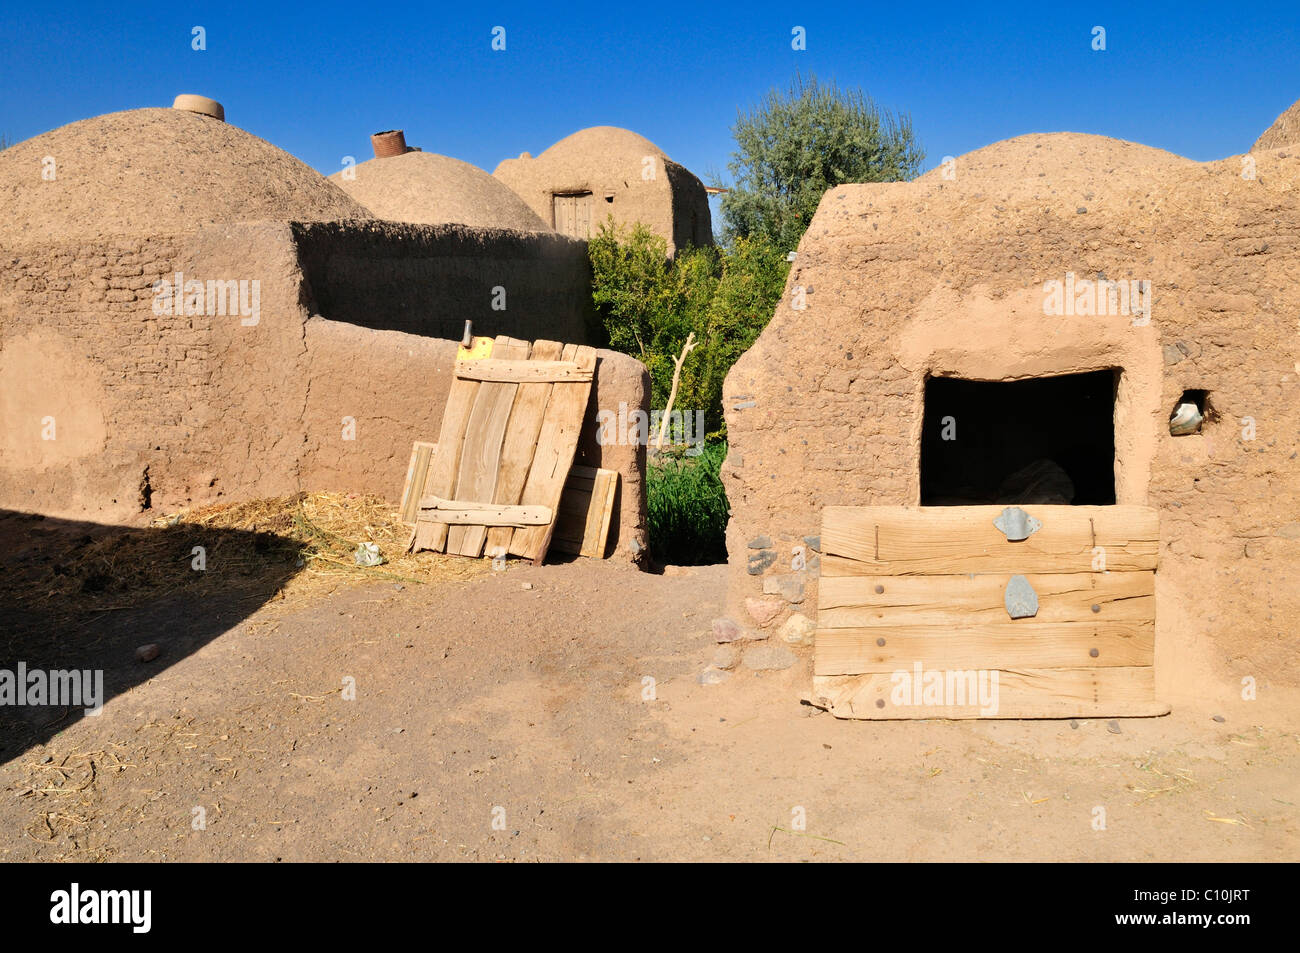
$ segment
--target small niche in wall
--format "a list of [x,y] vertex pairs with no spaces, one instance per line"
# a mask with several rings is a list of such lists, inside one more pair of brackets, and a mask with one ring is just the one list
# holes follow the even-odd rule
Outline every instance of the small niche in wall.
[[1189,389],[1184,391],[1171,412],[1169,420],[1170,435],[1183,436],[1200,433],[1205,423],[1217,420],[1218,416],[1209,398],[1209,391],[1202,389]]

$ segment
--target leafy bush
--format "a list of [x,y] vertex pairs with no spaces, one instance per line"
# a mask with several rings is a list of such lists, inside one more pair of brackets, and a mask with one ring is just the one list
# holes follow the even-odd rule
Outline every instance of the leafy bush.
[[639,223],[630,229],[615,224],[610,218],[588,243],[593,272],[593,299],[610,347],[638,358],[648,367],[652,381],[652,407],[664,408],[670,391],[674,365],[689,334],[694,333],[698,345],[684,363],[675,408],[704,411],[706,432],[722,432],[722,384],[727,372],[767,325],[783,290],[789,265],[781,254],[764,242],[738,239],[730,251],[712,247],[680,249],[674,259],[668,259],[666,241]]
[[762,241],[738,238],[722,257],[721,276],[715,287],[701,328],[696,329],[697,338],[707,343],[690,356],[683,368],[680,393],[689,393],[695,403],[681,405],[705,410],[706,432],[719,433],[724,431],[722,403],[724,379],[729,370],[752,345],[772,317],[783,292],[790,264],[773,246]]
[[664,564],[693,565],[726,561],[725,536],[729,506],[718,471],[728,449],[724,442],[709,443],[697,457],[661,454],[650,461],[647,474],[647,497],[650,547],[655,560]]

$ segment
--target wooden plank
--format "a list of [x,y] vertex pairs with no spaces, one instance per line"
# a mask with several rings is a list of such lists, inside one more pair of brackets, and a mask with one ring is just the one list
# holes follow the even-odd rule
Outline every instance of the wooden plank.
[[[552,392],[546,408],[535,454],[521,498],[521,503],[528,505],[545,505],[557,510],[568,473],[572,465],[593,381],[588,381],[552,383]],[[554,528],[553,523],[545,527],[531,527],[516,530],[511,540],[510,553],[530,559],[539,564],[544,557]],[[595,370],[596,352],[592,347],[567,345],[561,359],[575,361],[581,368]]]
[[[453,377],[448,396],[438,442],[438,450],[431,460],[424,488],[425,493],[446,497],[452,496],[455,488],[466,427],[481,383]],[[424,550],[443,551],[447,540],[448,524],[417,522],[407,550],[413,552]],[[475,352],[490,355],[491,350],[480,341],[475,341]],[[467,352],[462,347],[457,353],[463,358]]]
[[424,494],[424,483],[427,477],[429,465],[437,448],[437,444],[423,441],[415,441],[413,446],[406,476],[404,482],[399,510],[402,521],[408,524],[415,524],[417,516],[420,496]]
[[[511,413],[502,447],[496,491],[493,502],[511,505],[519,503],[534,456],[545,410],[553,387],[549,382],[520,383]],[[505,554],[509,549],[513,531],[508,527],[489,528],[484,551],[490,556],[498,553]],[[563,353],[563,346],[559,342],[540,340],[533,343],[529,361],[557,361]]]
[[574,210],[576,206],[576,196],[558,194],[553,196],[553,226],[559,234],[574,235]]
[[590,192],[576,196],[574,212],[574,235],[583,239],[590,239],[593,200],[593,196]]
[[571,362],[552,360],[493,359],[459,362],[456,367],[456,375],[461,378],[490,382],[535,383],[578,381],[591,381],[594,375],[594,370],[582,368]]
[[564,488],[551,542],[551,549],[595,558],[604,558],[616,492],[618,475],[617,471],[575,465],[571,469]]
[[419,520],[456,525],[470,525],[500,527],[515,527],[545,525],[553,520],[553,511],[543,506],[512,506],[470,501],[449,500],[436,497],[426,497],[420,500]]
[[[1169,706],[1155,700],[1153,666],[1040,669],[991,670],[985,677],[985,699],[997,698],[995,712],[977,704],[955,704],[961,697],[958,690],[965,688],[967,701],[973,696],[969,689],[973,683],[978,698],[979,677],[965,672],[953,673],[950,693],[947,673],[941,675],[945,691],[930,698],[940,704],[926,704],[925,685],[929,669],[922,668],[919,697],[911,691],[918,681],[915,667],[906,679],[889,673],[855,676],[813,676],[813,700],[837,717],[863,719],[988,718],[1146,717],[1168,714]],[[992,673],[997,673],[995,696]],[[916,700],[922,704],[904,704]]]
[[[467,423],[454,497],[460,500],[494,502],[499,466],[505,432],[518,387],[517,383],[493,380],[481,383],[474,405]],[[487,527],[454,525],[448,530],[447,553],[478,557],[482,552],[486,537]],[[495,357],[477,361],[458,361],[457,377],[463,379],[461,369],[500,357],[512,362],[519,357],[526,358],[529,352],[529,343],[501,335],[494,342],[492,353]]]
[[1151,507],[1131,505],[1101,506],[1025,505],[1023,509],[1043,522],[1043,527],[1024,541],[1009,542],[992,522],[1002,511],[1002,506],[914,507],[825,507],[821,536],[824,551],[822,576],[851,574],[884,575],[981,573],[1088,572],[1094,569],[1095,547],[1104,549],[1105,568],[1112,571],[1155,570],[1158,544],[1158,512]]
[[983,623],[1009,623],[1023,627],[1062,622],[1153,622],[1155,617],[1155,572],[1112,572],[1104,573],[1023,574],[1038,595],[1038,612],[1032,617],[1010,621],[1005,608],[1004,593],[1011,574],[908,576],[861,576],[821,577],[818,594],[818,629],[872,626],[946,626],[966,628]]
[[886,673],[910,669],[918,661],[927,668],[958,669],[1078,668],[1152,665],[1154,660],[1155,621],[1035,623],[1032,619],[957,628],[930,625],[821,629],[816,632],[815,675],[844,675]]
[[617,471],[600,469],[597,473],[592,492],[593,506],[589,515],[580,555],[596,558],[602,558],[606,547],[616,492],[618,476]]

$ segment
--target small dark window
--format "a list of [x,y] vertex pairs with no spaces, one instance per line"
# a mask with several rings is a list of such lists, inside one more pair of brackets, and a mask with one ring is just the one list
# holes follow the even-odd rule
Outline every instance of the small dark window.
[[1118,370],[1103,371],[1003,382],[932,378],[926,382],[920,465],[921,505],[954,505],[1040,503],[1085,505],[1107,505],[1116,503],[1114,473],[1115,457],[1114,412]]
[[1171,435],[1182,436],[1200,432],[1204,422],[1216,420],[1217,416],[1209,400],[1209,391],[1202,389],[1190,389],[1184,391],[1170,414],[1169,425]]

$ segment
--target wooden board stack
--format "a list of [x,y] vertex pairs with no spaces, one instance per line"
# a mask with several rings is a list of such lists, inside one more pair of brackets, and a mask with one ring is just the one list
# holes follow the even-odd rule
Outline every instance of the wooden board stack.
[[[1155,579],[1159,533],[1157,510],[1141,506],[1025,505],[1042,526],[1025,540],[1010,541],[994,525],[1002,506],[907,507],[829,507],[824,510],[813,694],[838,717],[872,719],[997,717],[1006,718],[1142,716],[1168,713],[1154,693]],[[1014,575],[1022,575],[1037,595],[1037,612],[1031,617],[1011,618],[1005,603],[1006,588]],[[996,711],[960,690],[982,673],[988,686],[996,672]],[[924,695],[927,676],[936,694]]]
[[[433,550],[474,557],[508,553],[540,563],[553,539],[563,491],[574,457],[594,377],[596,358],[594,348],[546,341],[528,342],[502,336],[492,339],[480,338],[460,349],[437,445],[415,445],[407,485],[423,489],[412,507],[413,491],[404,495],[402,514],[415,520],[410,551]],[[421,482],[417,472],[423,461],[425,474]]]

